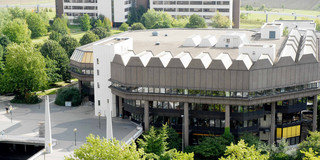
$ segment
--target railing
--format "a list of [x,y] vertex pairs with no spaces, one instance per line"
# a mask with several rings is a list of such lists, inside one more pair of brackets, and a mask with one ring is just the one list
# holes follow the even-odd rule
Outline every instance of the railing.
[[124,103],[123,104],[124,110],[135,114],[143,114],[144,112],[144,108],[140,107],[135,107],[131,105]]
[[223,112],[208,111],[194,110],[190,110],[189,113],[190,111],[190,115],[191,117],[202,118],[212,118],[221,119],[225,117],[225,113]]
[[298,103],[298,104],[286,106],[277,106],[276,111],[282,113],[292,113],[299,112],[303,110],[306,110],[307,106],[307,104],[305,103]]
[[263,117],[265,114],[263,109],[261,110],[259,110],[254,112],[250,112],[242,113],[232,112],[230,113],[231,119],[238,120],[248,120],[257,119]]
[[284,128],[294,126],[301,125],[302,123],[302,121],[296,121],[294,122],[288,123],[277,125],[279,124],[276,125],[278,129],[279,128]]
[[231,133],[236,134],[236,135],[241,133],[248,132],[258,132],[259,130],[259,125],[255,125],[257,126],[246,127],[240,128],[234,128],[232,129],[231,127]]

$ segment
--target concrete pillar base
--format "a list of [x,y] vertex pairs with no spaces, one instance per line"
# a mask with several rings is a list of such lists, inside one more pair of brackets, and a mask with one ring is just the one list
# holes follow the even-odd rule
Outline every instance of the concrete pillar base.
[[183,136],[184,143],[184,147],[185,147],[189,146],[189,105],[188,103],[184,103],[184,109],[183,124],[183,130],[184,134],[183,132],[184,138]]
[[317,102],[318,104],[317,95],[314,96],[313,105],[313,120],[312,127],[312,131],[316,131],[317,129],[317,107],[318,109],[317,105],[318,106]]
[[145,101],[144,106],[144,125],[145,131],[148,131],[149,129],[149,101]]

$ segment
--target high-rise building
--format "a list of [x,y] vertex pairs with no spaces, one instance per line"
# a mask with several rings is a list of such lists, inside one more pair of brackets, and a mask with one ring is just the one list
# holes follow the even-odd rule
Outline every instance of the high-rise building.
[[57,16],[61,16],[62,14],[66,14],[68,17],[71,23],[73,23],[73,20],[80,16],[87,14],[91,17],[93,17],[97,18],[100,14],[103,15],[108,18],[114,23],[116,24],[126,22],[128,17],[129,11],[132,6],[132,0],[56,0]]
[[166,12],[170,14],[174,17],[183,16],[191,16],[192,14],[196,14],[201,16],[206,19],[208,23],[212,17],[218,12],[222,15],[227,17],[233,22],[234,26],[234,28],[239,28],[240,12],[240,0],[205,0],[150,0],[150,8],[154,9],[157,11],[162,11]]

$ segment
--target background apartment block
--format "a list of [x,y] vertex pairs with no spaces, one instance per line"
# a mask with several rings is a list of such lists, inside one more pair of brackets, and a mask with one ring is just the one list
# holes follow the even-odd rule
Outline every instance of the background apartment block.
[[[238,0],[218,0],[220,1],[213,0],[207,1],[209,0],[150,0],[150,8],[154,9],[157,11],[162,11],[167,12],[176,18],[179,16],[190,16],[194,14],[197,14],[201,16],[206,19],[207,22],[210,22],[210,19],[218,12],[224,16],[226,16],[235,24],[235,28],[239,28],[239,19],[240,11],[239,13],[240,1]],[[233,13],[234,11],[239,12],[234,14]],[[234,8],[238,8],[239,9],[234,9]],[[235,3],[235,5],[232,4]],[[235,21],[232,20],[234,19]]]
[[78,17],[87,14],[91,17],[98,17],[100,14],[103,15],[111,20],[115,23],[119,23],[126,22],[128,17],[129,11],[132,6],[132,0],[56,0],[57,16],[61,16],[62,14],[66,14],[71,22]]

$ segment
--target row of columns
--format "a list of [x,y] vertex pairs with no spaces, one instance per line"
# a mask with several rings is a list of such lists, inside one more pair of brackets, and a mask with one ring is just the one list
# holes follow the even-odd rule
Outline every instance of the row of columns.
[[[182,125],[183,127],[182,132],[184,142],[184,146],[189,146],[189,103],[184,103],[183,123]],[[269,144],[270,144],[274,143],[275,139],[276,127],[276,102],[272,102],[271,105],[271,124],[270,129]],[[150,126],[149,117],[149,101],[145,101],[144,106],[144,124],[145,130],[149,130],[149,124]],[[314,96],[313,107],[313,114],[312,131],[316,131],[317,127],[317,95]],[[225,108],[225,128],[230,128],[230,105],[226,105]],[[119,98],[119,113],[122,117],[123,115],[123,109],[122,98]]]

